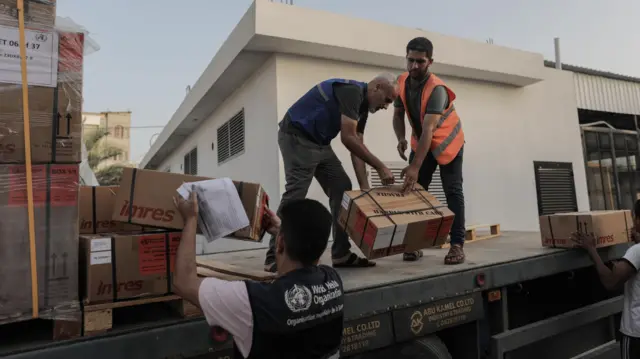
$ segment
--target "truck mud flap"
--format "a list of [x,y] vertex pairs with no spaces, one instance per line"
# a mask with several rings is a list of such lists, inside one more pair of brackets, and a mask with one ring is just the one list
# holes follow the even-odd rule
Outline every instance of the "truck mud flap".
[[[617,314],[622,310],[623,302],[622,295],[614,298],[609,299],[553,317],[500,333],[492,337],[492,358],[497,359],[501,359],[505,358],[505,354],[528,345],[565,333],[569,331]],[[584,358],[592,358],[588,356]]]
[[393,312],[393,321],[396,340],[399,342],[410,340],[445,329],[482,319],[485,315],[483,300],[481,291],[466,295],[450,298],[421,305],[405,309],[397,310]]

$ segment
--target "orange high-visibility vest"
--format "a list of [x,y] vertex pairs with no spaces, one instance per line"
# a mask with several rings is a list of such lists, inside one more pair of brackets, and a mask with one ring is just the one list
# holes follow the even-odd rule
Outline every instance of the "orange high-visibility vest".
[[[454,92],[439,78],[431,73],[422,91],[419,122],[423,125],[427,102],[436,86],[443,86],[448,93],[449,99],[448,107],[439,120],[433,135],[431,143],[430,150],[440,165],[445,165],[451,162],[458,154],[464,143],[464,133],[462,129],[462,124],[453,104],[456,97]],[[398,77],[399,96],[404,106],[407,117],[409,117],[406,94],[406,83],[409,73],[407,71]],[[417,151],[419,134],[417,134],[412,122],[409,118],[412,129],[411,144],[413,151]]]

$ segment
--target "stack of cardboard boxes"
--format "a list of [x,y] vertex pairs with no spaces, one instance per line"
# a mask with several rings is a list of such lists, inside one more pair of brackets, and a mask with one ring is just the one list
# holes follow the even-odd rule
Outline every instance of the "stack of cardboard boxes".
[[37,288],[39,318],[79,320],[78,283],[78,164],[81,159],[81,126],[82,76],[84,37],[83,33],[63,33],[54,31],[56,12],[55,0],[41,1],[25,1],[25,13],[30,130],[37,280],[32,283],[28,221],[24,118],[20,59],[17,2],[13,0],[0,0],[0,61],[0,273],[0,324],[32,318],[32,288]]
[[[93,304],[169,294],[172,290],[172,278],[183,222],[173,203],[173,196],[177,195],[177,190],[183,183],[205,180],[210,178],[130,168],[125,168],[119,186],[103,187],[81,187],[80,192],[80,236],[81,251],[80,258],[81,292],[85,303]],[[250,222],[249,226],[235,233],[234,237],[245,240],[260,241],[263,233],[262,220],[269,199],[260,184],[234,181]]]

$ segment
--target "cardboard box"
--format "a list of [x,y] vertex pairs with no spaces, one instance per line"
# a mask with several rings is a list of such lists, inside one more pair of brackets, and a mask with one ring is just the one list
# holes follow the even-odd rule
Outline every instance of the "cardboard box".
[[399,187],[386,187],[363,191],[357,190],[345,192],[338,221],[358,247],[362,250],[364,255],[371,259],[437,246],[444,244],[451,228],[453,222],[454,214],[433,196],[420,187],[406,194],[402,193]]
[[[51,29],[54,27],[56,14],[56,0],[40,0],[36,1],[30,0],[24,0],[25,12],[25,25],[27,28],[38,29]],[[17,0],[0,0],[0,25],[19,27],[18,19]]]
[[[75,313],[79,312],[78,291],[78,191],[79,171],[77,165],[33,165],[32,169],[34,202],[34,215],[39,301],[39,313],[42,318],[59,318],[66,313]],[[0,165],[0,272],[3,276],[0,285],[0,322],[18,321],[32,318],[32,293],[25,165]]]
[[90,235],[81,237],[81,281],[83,300],[87,303],[97,303],[153,296],[165,295],[171,292],[171,279],[175,263],[175,257],[181,236],[181,232],[159,232],[152,233],[125,235]]
[[[84,35],[80,33],[59,33],[59,54],[57,87],[29,86],[29,108],[30,118],[32,163],[81,163],[82,105],[82,95],[83,81],[82,74],[84,43]],[[25,163],[24,125],[22,91],[21,85],[0,83],[0,146],[0,163]]]
[[632,241],[633,226],[634,226],[633,218],[630,210],[613,210],[611,211],[600,211],[561,213],[549,215],[544,215],[539,218],[542,241],[542,246],[549,247],[571,248],[577,246],[570,238],[574,232],[582,232],[593,233],[597,240],[597,248],[605,247]]
[[118,186],[81,186],[79,190],[79,204],[80,208],[79,233],[84,234],[109,233],[125,233],[142,232],[144,228],[140,226],[112,220],[112,215],[118,189]]
[[[125,168],[120,183],[120,189],[117,193],[112,219],[119,221],[153,227],[181,230],[184,226],[182,218],[175,208],[173,198],[177,193],[177,189],[184,183],[207,180],[211,178],[164,172],[131,168]],[[245,182],[234,181],[249,220],[250,226],[234,233],[234,237],[256,241],[260,241],[263,235],[262,220],[264,210],[268,205],[268,196],[260,184]]]

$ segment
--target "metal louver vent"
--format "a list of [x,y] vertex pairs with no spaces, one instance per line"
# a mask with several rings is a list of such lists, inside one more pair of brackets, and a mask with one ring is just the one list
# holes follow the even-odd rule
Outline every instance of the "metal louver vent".
[[575,184],[572,163],[558,162],[542,162],[534,161],[534,167],[538,204],[539,215],[544,215],[558,213],[574,212],[578,211]]
[[[430,185],[428,191],[436,197],[443,205],[447,205],[447,201],[446,198],[441,181],[439,168],[437,168],[433,175],[433,177]],[[408,164],[404,162],[384,162],[393,173],[397,183],[402,183],[402,179],[400,177],[401,172]],[[370,185],[373,187],[382,186],[382,184],[378,174],[376,170],[370,167],[368,167]]]
[[244,152],[245,148],[245,127],[244,108],[240,112],[235,115],[228,121],[219,127],[217,131],[217,150],[218,164],[221,164]]
[[[193,175],[197,175],[198,173],[197,147],[196,147],[184,156],[184,174]],[[166,172],[170,172],[170,169],[167,169]]]

